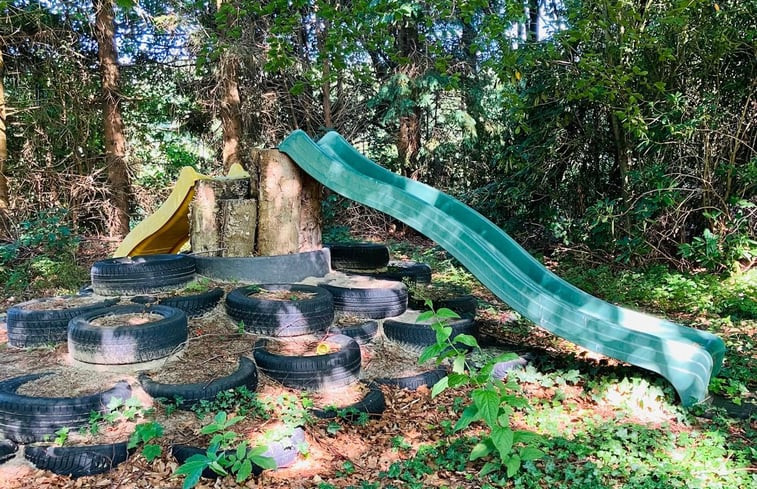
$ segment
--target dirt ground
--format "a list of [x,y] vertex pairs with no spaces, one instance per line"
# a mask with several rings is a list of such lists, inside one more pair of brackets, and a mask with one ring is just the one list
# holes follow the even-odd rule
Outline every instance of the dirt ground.
[[[6,345],[7,335],[3,324],[0,328],[0,380],[31,372],[49,372],[51,374],[19,387],[20,394],[48,397],[82,396],[110,388],[117,380],[127,380],[132,386],[133,394],[144,408],[155,408],[154,419],[164,426],[166,434],[160,439],[164,455],[149,463],[140,455],[134,454],[122,465],[107,473],[74,480],[37,469],[24,460],[21,449],[15,459],[0,466],[0,488],[147,487],[161,488],[180,487],[183,479],[171,476],[178,465],[169,454],[169,446],[175,443],[202,445],[209,438],[198,433],[205,422],[194,413],[178,411],[168,412],[142,391],[137,380],[139,369],[113,372],[102,366],[92,368],[71,360],[65,344],[27,350],[17,349]],[[336,428],[327,421],[320,420],[306,426],[308,453],[289,468],[266,472],[260,477],[247,483],[247,487],[315,487],[338,472],[348,460],[354,467],[354,473],[340,476],[339,485],[375,479],[377,472],[388,469],[392,462],[407,456],[410,451],[397,449],[397,440],[402,439],[411,446],[431,442],[444,434],[434,431],[443,419],[451,419],[453,399],[444,395],[432,401],[428,389],[423,388],[415,392],[382,386],[388,408],[383,416],[361,426],[344,421]],[[145,368],[154,380],[169,383],[205,382],[230,373],[236,369],[241,355],[251,357],[256,337],[242,331],[225,313],[222,303],[202,317],[189,320],[189,340],[177,354],[163,361],[153,362]],[[418,367],[417,353],[378,336],[373,342],[362,347],[363,359],[361,377],[366,380],[378,377],[399,377],[414,374],[434,365]],[[70,431],[66,445],[95,444],[126,440],[137,422],[144,420],[138,418],[105,426],[97,436]],[[338,392],[326,392],[307,395],[317,406],[348,403],[359,398],[365,388],[354,386]],[[279,386],[261,374],[257,397],[270,400],[295,399],[302,393]],[[259,418],[246,419],[233,428],[252,441],[280,420],[275,416],[262,422]],[[202,479],[198,487],[238,487],[231,478],[214,481]],[[462,474],[444,474],[445,484],[472,487]],[[221,284],[227,290],[239,285]]]

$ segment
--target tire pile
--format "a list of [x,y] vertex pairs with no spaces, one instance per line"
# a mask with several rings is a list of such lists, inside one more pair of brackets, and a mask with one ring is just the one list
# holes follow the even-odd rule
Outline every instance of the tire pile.
[[[214,399],[219,392],[243,386],[254,392],[258,384],[258,372],[288,387],[315,391],[337,389],[360,381],[362,344],[372,341],[380,331],[389,339],[418,348],[435,343],[435,335],[429,324],[417,324],[406,311],[409,302],[417,301],[404,283],[430,284],[432,271],[426,264],[411,262],[390,262],[388,249],[381,244],[329,244],[334,269],[356,275],[357,284],[326,282],[318,286],[294,284],[260,284],[237,287],[225,295],[225,313],[248,332],[259,336],[251,356],[242,356],[234,373],[203,383],[163,384],[142,373],[138,378],[141,388],[153,398],[179,399],[179,409],[187,409],[201,401]],[[109,259],[95,263],[91,270],[91,288],[83,289],[80,295],[37,299],[12,306],[7,313],[8,344],[23,349],[67,341],[69,353],[75,362],[103,367],[116,366],[143,370],[146,362],[164,359],[180,351],[188,339],[188,321],[216,307],[225,294],[220,287],[197,294],[172,296],[161,299],[147,295],[179,289],[195,278],[194,259],[188,255],[155,255],[139,257]],[[49,374],[38,373],[0,380],[0,464],[14,456],[18,445],[41,442],[62,427],[76,428],[88,424],[91,411],[104,413],[112,398],[128,399],[132,388],[125,380],[100,393],[74,398],[26,397],[15,392],[22,385]],[[103,473],[128,458],[125,442],[105,445],[62,447],[27,445],[23,455],[37,467],[73,477]],[[345,408],[354,417],[357,412],[379,417],[386,406],[379,383],[414,389],[422,385],[431,386],[447,373],[440,368],[409,377],[377,379],[367,385],[365,398]],[[333,352],[309,356],[282,355],[269,348],[271,341],[287,341],[294,336],[329,333],[328,342],[336,347]],[[475,299],[468,295],[444,306],[459,309],[463,318],[452,325],[457,333],[475,334]],[[301,429],[288,440],[268,449],[280,468],[293,463]],[[177,445],[172,452],[180,462],[204,448]],[[349,314],[363,319],[350,324],[333,327],[335,314]],[[313,409],[314,416],[325,418],[334,417],[336,412]],[[123,296],[132,296],[130,305],[117,305]],[[262,292],[278,294],[276,298],[267,298]]]

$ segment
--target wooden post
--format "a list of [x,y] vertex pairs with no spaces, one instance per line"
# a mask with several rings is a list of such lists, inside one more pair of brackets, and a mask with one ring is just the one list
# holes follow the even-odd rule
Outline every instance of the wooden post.
[[299,169],[287,156],[276,150],[264,150],[259,152],[257,160],[260,175],[258,221],[258,253],[264,256],[296,253],[299,249],[300,205],[300,198],[302,191],[302,186]]
[[190,209],[190,242],[193,252],[209,256],[251,256],[254,250],[257,210],[257,202],[250,198],[251,183],[249,178],[239,179],[220,178],[211,180],[199,180],[195,185],[195,194]]

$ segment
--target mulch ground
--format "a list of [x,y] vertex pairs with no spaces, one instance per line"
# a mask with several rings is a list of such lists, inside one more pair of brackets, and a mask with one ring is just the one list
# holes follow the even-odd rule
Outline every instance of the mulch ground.
[[[164,426],[165,434],[160,440],[164,455],[150,463],[139,454],[132,455],[124,464],[102,475],[85,477],[74,480],[37,469],[24,460],[21,449],[16,458],[0,466],[0,488],[61,488],[90,487],[157,488],[180,487],[184,480],[171,476],[178,465],[169,454],[172,443],[207,444],[208,437],[199,435],[199,430],[210,419],[200,420],[195,413],[176,411],[169,414],[142,391],[136,378],[137,372],[109,372],[106,367],[88,370],[70,359],[66,345],[25,350],[8,347],[6,330],[0,327],[0,379],[35,372],[52,372],[49,376],[24,385],[19,390],[20,394],[47,397],[61,397],[85,395],[109,388],[118,380],[125,379],[132,385],[133,393],[145,408],[155,407],[154,419]],[[444,419],[454,420],[447,407],[452,405],[452,396],[445,394],[432,401],[426,387],[414,392],[382,386],[386,397],[387,409],[384,415],[361,426],[340,420],[338,431],[327,421],[319,420],[306,426],[308,453],[289,468],[266,472],[260,477],[247,483],[247,487],[315,487],[323,481],[332,480],[348,461],[355,470],[331,482],[340,486],[374,479],[395,461],[411,456],[420,443],[430,443],[443,436],[438,423]],[[225,315],[222,304],[203,316],[189,321],[189,339],[184,348],[169,360],[151,366],[149,372],[153,379],[163,382],[176,383],[208,381],[236,370],[240,354],[251,357],[256,337],[239,331],[238,325]],[[409,375],[423,370],[417,366],[417,352],[403,349],[400,345],[379,339],[374,343],[363,347],[363,378]],[[98,435],[70,433],[66,445],[107,443],[126,439],[136,423],[142,418],[103,426]],[[234,430],[252,441],[279,421],[276,415],[271,419],[249,418],[235,426]],[[284,388],[261,375],[258,396],[273,402],[286,398],[295,399],[302,393]],[[355,393],[345,392],[343,396],[326,394],[313,396],[317,405],[354,399]],[[202,480],[198,487],[238,487],[232,478],[215,481]],[[464,474],[446,474],[443,483],[466,488]],[[398,449],[396,445],[399,438],[409,445],[409,449]]]

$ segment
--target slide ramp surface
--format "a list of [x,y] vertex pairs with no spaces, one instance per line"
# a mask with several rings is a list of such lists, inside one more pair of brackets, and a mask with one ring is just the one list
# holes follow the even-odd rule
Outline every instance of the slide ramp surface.
[[425,184],[394,174],[366,158],[337,133],[331,131],[317,143],[301,131],[294,131],[279,145],[279,149],[287,154],[305,171],[325,186],[346,197],[391,215],[432,239],[454,256],[493,293],[519,313],[554,334],[588,349],[658,373],[671,382],[685,406],[705,400],[710,378],[720,370],[725,350],[724,342],[717,336],[649,315],[613,305],[584,292],[548,270],[496,225],[463,203]]
[[[189,239],[189,207],[194,195],[194,188],[195,182],[213,178],[199,173],[191,167],[183,167],[171,193],[158,210],[141,221],[124,239],[113,255],[115,257],[155,254],[169,254],[178,253],[181,248]],[[250,176],[239,164],[233,164],[226,177],[219,178],[243,178]]]

